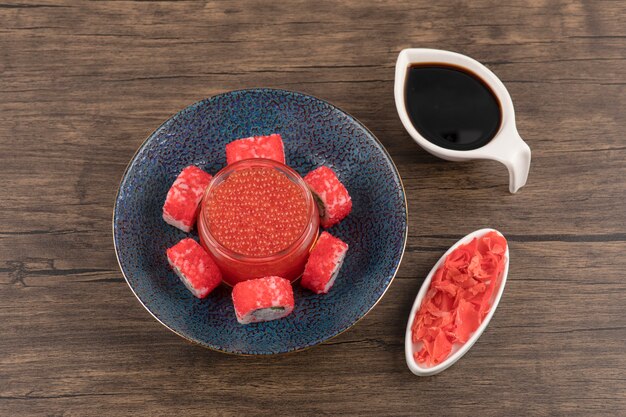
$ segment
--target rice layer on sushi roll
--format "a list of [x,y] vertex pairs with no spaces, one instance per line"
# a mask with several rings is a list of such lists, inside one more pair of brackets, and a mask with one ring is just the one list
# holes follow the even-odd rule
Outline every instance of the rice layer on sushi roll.
[[183,283],[196,298],[204,298],[219,285],[222,280],[222,275],[220,270],[211,257],[199,243],[190,238],[186,238],[167,250],[167,259],[174,271]]
[[234,286],[232,293],[232,298],[237,320],[241,324],[245,324],[268,321],[282,318],[288,315],[293,311],[294,305],[294,301],[293,290],[290,281],[276,276],[267,277],[240,282]]
[[199,210],[199,206],[205,191],[213,177],[199,168],[193,165],[185,168],[178,176],[169,190],[163,208],[163,218],[165,222],[186,232],[189,232],[194,227]]
[[266,136],[258,136],[239,139],[232,142],[226,145],[226,156],[228,165],[241,160],[257,158],[271,159],[279,162],[285,165],[284,145],[280,134],[273,134]]
[[308,173],[304,179],[315,197],[319,208],[321,224],[323,228],[328,228],[336,224],[345,218],[351,212],[352,206],[352,200],[347,190],[332,170],[326,166],[322,166]]
[[318,294],[324,294],[328,292],[334,283],[341,267],[348,249],[348,245],[340,239],[333,236],[326,232],[322,232],[319,237],[317,242],[310,255],[305,268],[301,281],[302,286]]

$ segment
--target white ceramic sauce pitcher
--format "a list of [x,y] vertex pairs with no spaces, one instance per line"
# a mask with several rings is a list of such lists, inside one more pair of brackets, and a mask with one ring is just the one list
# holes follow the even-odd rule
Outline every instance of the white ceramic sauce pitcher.
[[[526,184],[531,162],[531,150],[518,134],[516,127],[513,103],[509,94],[504,85],[495,74],[482,64],[468,56],[448,51],[432,49],[416,48],[418,49],[405,49],[400,52],[396,64],[394,93],[397,110],[404,127],[415,141],[423,148],[430,153],[441,158],[452,161],[463,161],[475,159],[485,159],[499,161],[507,167],[509,174],[509,189],[511,193],[515,193]],[[500,103],[501,111],[501,122],[498,132],[489,142],[480,148],[469,150],[454,150],[441,147],[429,141],[418,132],[413,125],[406,108],[405,95],[405,86],[409,68],[421,64],[447,64],[466,69],[479,77],[491,88]]]

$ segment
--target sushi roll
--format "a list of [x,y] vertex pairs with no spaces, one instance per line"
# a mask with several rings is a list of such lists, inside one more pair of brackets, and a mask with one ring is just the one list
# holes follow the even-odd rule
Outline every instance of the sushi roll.
[[222,275],[220,270],[211,257],[199,243],[190,238],[186,238],[167,250],[167,258],[169,263],[177,275],[183,283],[196,298],[204,298],[219,285],[222,279]]
[[280,134],[272,134],[267,136],[258,136],[239,139],[232,142],[226,145],[226,156],[228,165],[241,160],[256,158],[261,158],[274,160],[279,162],[285,164],[284,145]]
[[351,198],[347,190],[330,168],[323,166],[308,173],[304,178],[312,192],[318,204],[322,228],[328,228],[336,224],[346,217],[351,212],[352,206]]
[[348,249],[348,245],[340,239],[333,236],[326,232],[322,232],[319,237],[317,242],[310,254],[301,281],[302,286],[318,294],[326,294],[333,285],[343,262]]
[[185,168],[178,176],[169,190],[163,208],[163,218],[165,222],[186,232],[189,232],[194,227],[203,195],[211,180],[212,176],[194,165]]
[[288,315],[293,311],[294,305],[294,299],[292,287],[289,280],[275,276],[267,277],[240,282],[234,286],[232,293],[233,303],[237,320],[241,324],[246,324],[273,320],[282,318]]

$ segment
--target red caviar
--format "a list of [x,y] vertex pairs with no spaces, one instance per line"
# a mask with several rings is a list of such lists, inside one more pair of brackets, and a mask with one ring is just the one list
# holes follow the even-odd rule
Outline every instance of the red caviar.
[[252,167],[233,173],[211,193],[206,203],[208,226],[215,239],[225,247],[242,255],[257,257],[268,256],[283,250],[293,243],[302,233],[308,221],[306,200],[300,188],[283,174],[272,168],[264,167]]
[[499,288],[506,261],[505,256],[507,245],[505,238],[498,233],[492,231],[457,248],[447,256],[442,266],[435,272],[426,295],[417,313],[412,326],[412,343],[422,343],[422,349],[413,355],[417,362],[432,365],[439,364],[449,356],[455,343],[465,344],[478,328],[491,308],[492,296]]
[[216,175],[206,192],[198,222],[200,240],[215,260],[222,272],[224,281],[231,285],[246,280],[269,276],[279,276],[293,281],[302,274],[309,252],[317,237],[319,226],[319,216],[314,199],[301,177],[290,168],[276,161],[264,159],[249,159],[230,164]]

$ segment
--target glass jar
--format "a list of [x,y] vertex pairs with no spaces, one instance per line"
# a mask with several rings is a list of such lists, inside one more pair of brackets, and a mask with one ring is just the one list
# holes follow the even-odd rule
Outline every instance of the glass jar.
[[[293,282],[302,275],[309,253],[317,238],[319,230],[319,217],[317,205],[308,187],[302,178],[292,169],[276,161],[264,159],[248,159],[231,164],[220,171],[212,180],[204,195],[198,220],[198,230],[201,243],[212,256],[222,273],[224,282],[232,286],[241,281],[268,276],[280,276]],[[284,249],[266,256],[251,256],[238,253],[221,244],[211,231],[208,203],[216,189],[234,173],[251,168],[269,168],[277,171],[288,178],[302,193],[307,211],[306,216],[307,221],[300,234]]]

